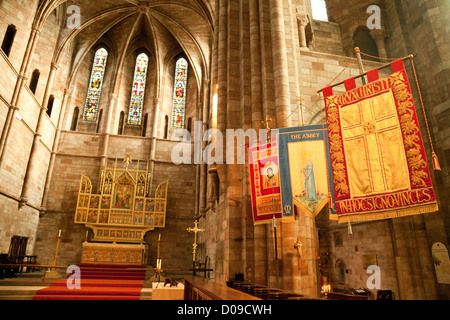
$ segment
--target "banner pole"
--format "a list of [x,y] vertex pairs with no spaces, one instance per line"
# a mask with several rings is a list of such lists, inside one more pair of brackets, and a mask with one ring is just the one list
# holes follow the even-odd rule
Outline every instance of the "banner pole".
[[[355,51],[357,57],[358,63],[360,70],[360,74],[363,75],[365,74],[365,72],[362,60],[360,49],[357,47],[356,46]],[[363,76],[362,79],[363,85],[365,85],[367,84],[365,79]]]
[[275,244],[275,253],[276,271],[276,288],[280,287],[279,286],[279,272],[278,259],[277,236],[277,229],[276,218],[274,214],[273,219],[274,238]]

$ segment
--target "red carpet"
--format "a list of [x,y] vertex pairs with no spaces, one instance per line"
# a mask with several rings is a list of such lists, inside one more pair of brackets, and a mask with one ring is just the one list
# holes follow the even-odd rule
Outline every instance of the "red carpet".
[[50,287],[38,290],[32,300],[140,300],[140,296],[143,286],[145,278],[145,267],[135,266],[107,265],[100,265],[78,264],[81,270],[81,289],[68,289],[66,279],[54,282]]

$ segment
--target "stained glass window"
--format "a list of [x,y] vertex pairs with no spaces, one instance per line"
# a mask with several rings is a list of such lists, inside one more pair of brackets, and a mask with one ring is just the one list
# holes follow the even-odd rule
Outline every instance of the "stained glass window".
[[174,93],[173,109],[172,114],[172,128],[184,128],[185,118],[186,89],[188,68],[188,63],[183,57],[177,61],[176,66],[175,78]]
[[132,92],[129,113],[128,120],[128,124],[135,125],[141,125],[145,91],[149,58],[145,53],[141,53],[137,58],[135,69],[134,79]]
[[93,121],[97,121],[99,106],[104,75],[107,61],[108,53],[106,49],[102,48],[97,51],[95,55],[91,76],[89,86],[83,117],[84,120]]

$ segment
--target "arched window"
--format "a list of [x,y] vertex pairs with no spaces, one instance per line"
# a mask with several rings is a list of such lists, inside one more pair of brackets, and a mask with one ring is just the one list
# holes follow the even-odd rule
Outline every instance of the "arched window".
[[10,55],[11,50],[14,40],[17,30],[15,26],[13,25],[9,25],[5,34],[1,47],[5,54],[8,56]]
[[144,52],[137,57],[135,69],[134,79],[132,92],[130,105],[128,119],[128,124],[133,125],[141,125],[142,121],[142,115],[147,75],[149,59]]
[[125,115],[124,111],[121,111],[120,115],[119,120],[118,135],[123,135],[123,132],[124,122]]
[[193,132],[192,131],[192,118],[189,118],[187,122],[187,130],[189,133],[189,139],[190,137],[189,141],[191,140]]
[[148,113],[146,113],[144,117],[144,120],[142,130],[142,137],[146,137],[147,131],[148,117]]
[[49,117],[51,117],[53,107],[55,98],[54,95],[50,95],[47,106],[47,110],[46,112]]
[[186,93],[187,76],[188,70],[188,62],[184,58],[180,58],[176,64],[175,76],[174,95],[173,107],[172,116],[172,127],[177,128],[184,128],[185,120],[185,115]]
[[329,20],[328,17],[327,9],[325,0],[311,0],[311,2],[313,17],[314,20],[328,21]]
[[39,81],[40,75],[40,71],[36,69],[35,69],[32,74],[32,76],[29,87],[32,93],[35,94],[36,94],[37,86]]
[[75,107],[74,110],[72,120],[71,126],[70,130],[72,131],[76,131],[78,121],[79,111],[79,107]]
[[169,127],[168,129],[169,122],[169,118],[166,114],[165,118],[164,133],[164,139],[168,139]]
[[[370,30],[365,26],[359,26],[355,31],[353,36],[354,46],[359,48],[361,52],[368,54],[372,56],[378,57],[379,55],[377,44],[370,34]],[[370,57],[364,55],[362,59],[378,61],[380,60]]]
[[96,131],[96,133],[99,133],[101,124],[102,117],[103,113],[103,109],[101,110],[100,110],[98,118],[97,126]]
[[97,121],[98,115],[99,105],[106,66],[107,61],[108,53],[103,47],[96,52],[93,65],[89,86],[88,92],[85,105],[83,116],[83,120],[93,121]]

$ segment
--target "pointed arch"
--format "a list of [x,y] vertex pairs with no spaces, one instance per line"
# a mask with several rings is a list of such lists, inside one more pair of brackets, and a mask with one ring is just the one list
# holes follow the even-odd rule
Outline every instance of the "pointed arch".
[[105,71],[107,62],[108,55],[108,51],[104,48],[100,48],[96,53],[94,59],[88,91],[84,111],[83,116],[83,120],[92,121],[97,121],[98,115],[99,106]]
[[149,59],[148,55],[145,53],[141,53],[136,60],[134,77],[131,98],[128,119],[128,124],[133,125],[141,125],[142,121],[142,116],[144,101]]
[[172,112],[172,128],[184,128],[185,124],[185,112],[186,104],[187,84],[187,80],[188,70],[189,64],[185,58],[181,58],[176,61],[175,73],[174,94]]

